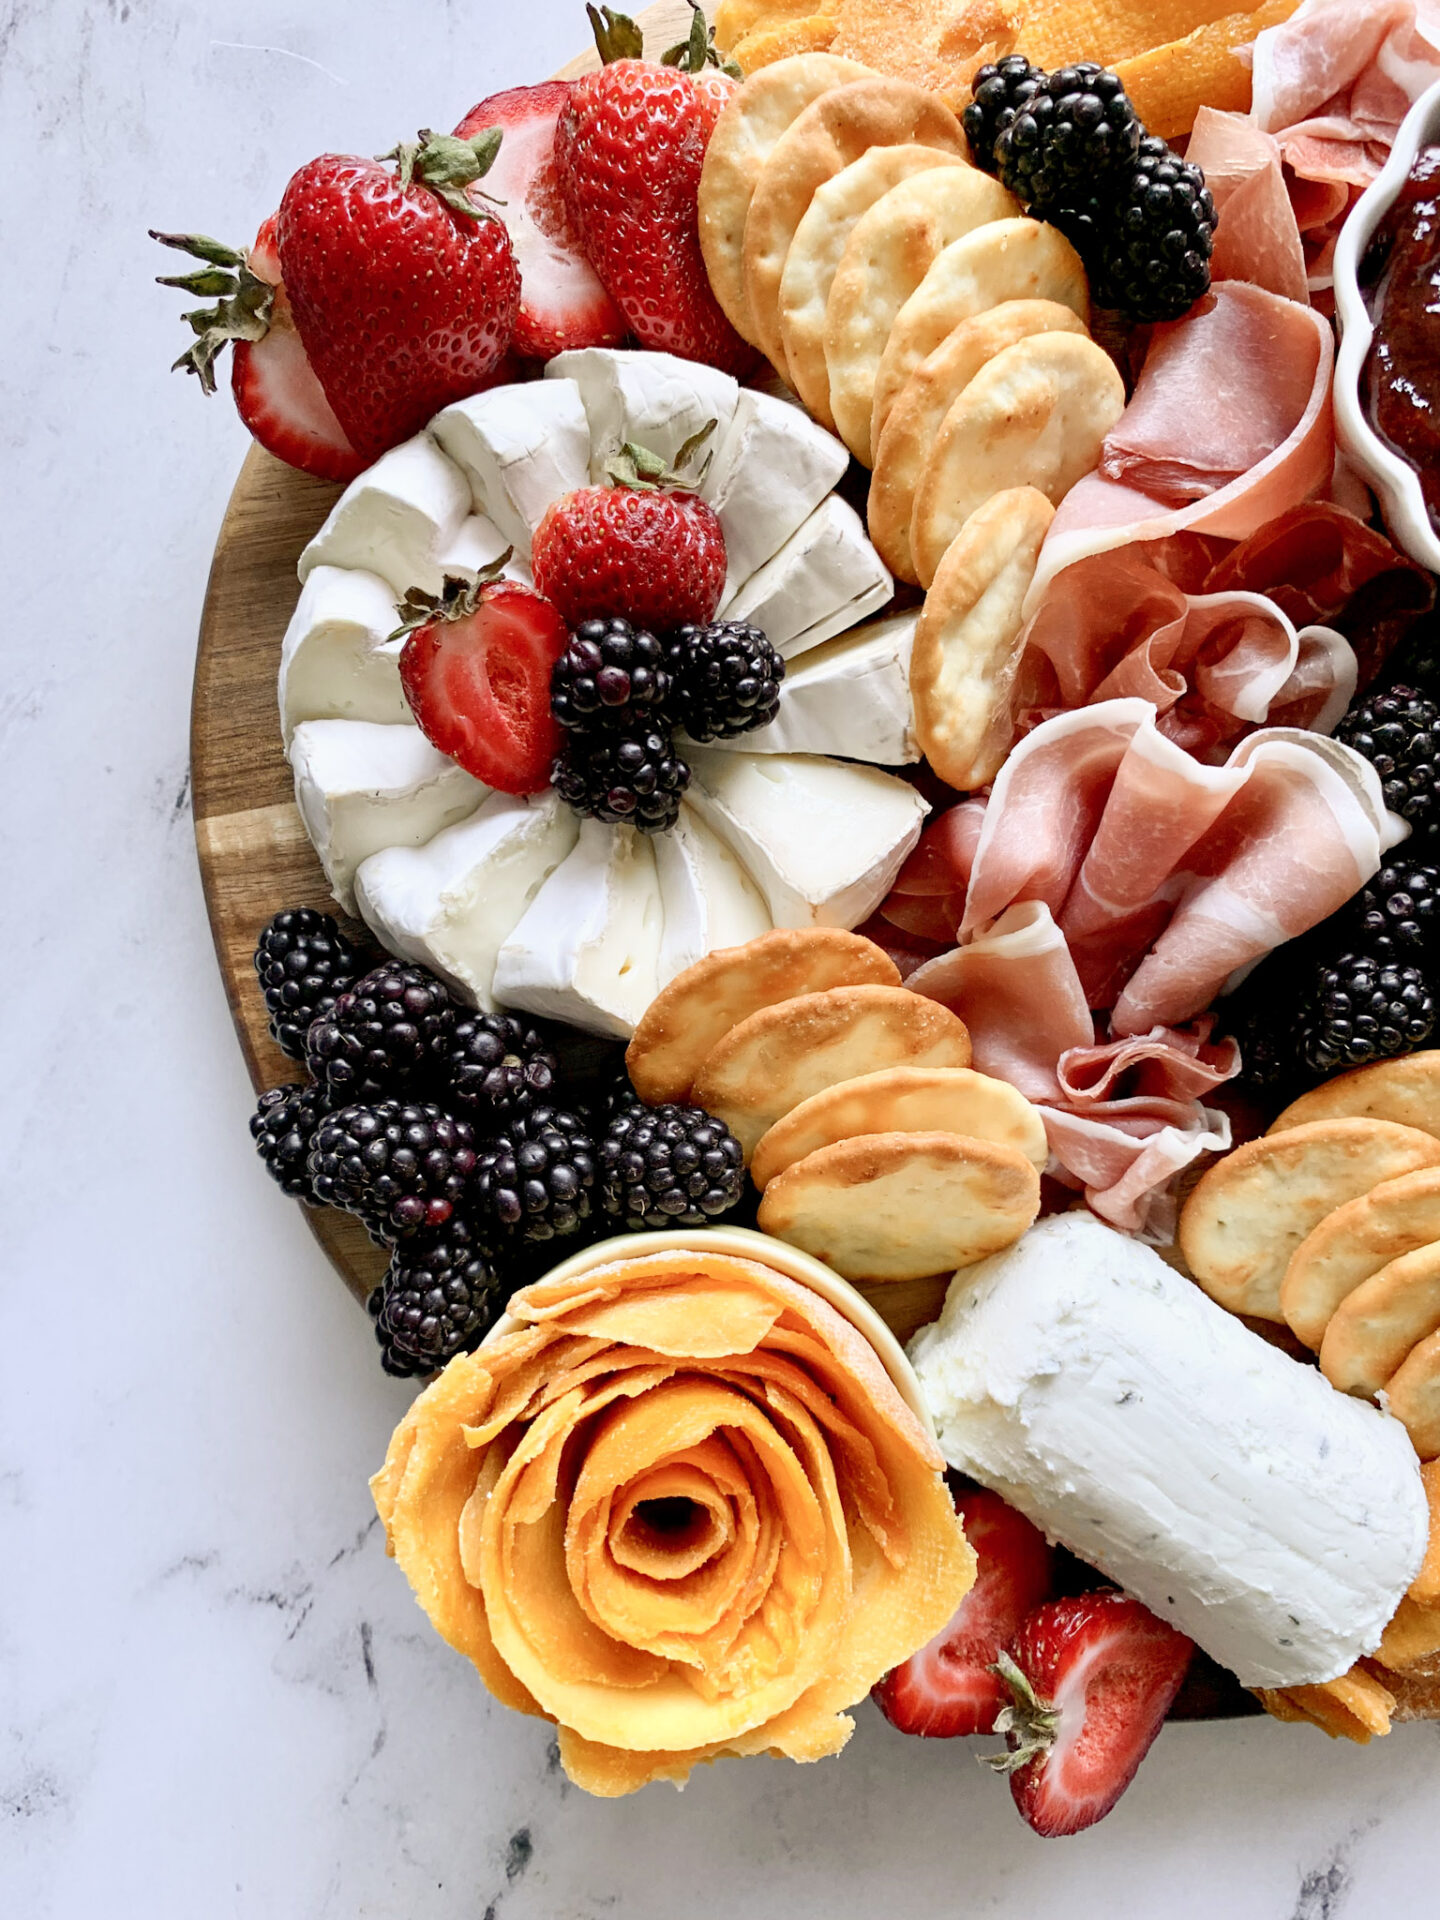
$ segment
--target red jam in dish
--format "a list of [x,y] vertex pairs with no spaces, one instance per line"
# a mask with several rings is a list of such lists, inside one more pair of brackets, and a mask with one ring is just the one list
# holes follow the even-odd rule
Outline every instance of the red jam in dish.
[[1362,395],[1368,417],[1378,434],[1416,470],[1432,523],[1440,527],[1440,145],[1422,149],[1396,199],[1378,227],[1361,263],[1359,281],[1376,328],[1362,380]]

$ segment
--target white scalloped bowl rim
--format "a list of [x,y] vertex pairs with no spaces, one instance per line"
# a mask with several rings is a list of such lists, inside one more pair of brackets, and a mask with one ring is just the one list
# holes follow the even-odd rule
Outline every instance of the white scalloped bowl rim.
[[1396,199],[1422,145],[1440,138],[1440,84],[1438,80],[1415,102],[1402,123],[1385,168],[1357,202],[1341,228],[1334,260],[1334,288],[1341,332],[1334,387],[1337,440],[1379,497],[1388,529],[1407,554],[1431,571],[1440,571],[1440,541],[1429,517],[1417,471],[1378,436],[1367,418],[1360,395],[1361,379],[1375,330],[1359,285],[1359,265],[1375,230]]
[[[543,1276],[545,1283],[581,1277],[596,1268],[660,1252],[715,1252],[754,1261],[800,1283],[822,1297],[869,1342],[903,1400],[920,1421],[927,1436],[934,1431],[933,1420],[913,1368],[896,1335],[857,1289],[815,1258],[774,1237],[750,1229],[717,1227],[626,1233],[593,1243],[556,1265]],[[482,1348],[501,1336],[524,1325],[506,1312],[482,1341]]]

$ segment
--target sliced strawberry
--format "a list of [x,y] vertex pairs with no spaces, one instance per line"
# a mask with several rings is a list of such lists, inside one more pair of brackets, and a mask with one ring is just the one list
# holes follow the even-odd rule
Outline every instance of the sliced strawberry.
[[1084,1830],[1107,1814],[1125,1791],[1154,1740],[1183,1681],[1193,1650],[1192,1642],[1131,1597],[1110,1589],[1050,1602],[1028,1615],[1001,1662],[1015,1700],[1000,1719],[1012,1750],[991,1763],[1009,1773],[1014,1802],[1029,1825],[1042,1836],[1062,1836]]
[[1052,1589],[1052,1553],[1043,1536],[1031,1522],[991,1491],[971,1490],[956,1495],[956,1507],[978,1562],[976,1581],[947,1626],[923,1648],[885,1676],[873,1689],[873,1698],[890,1721],[901,1731],[928,1737],[950,1737],[990,1732],[1010,1693],[990,1668],[1023,1619]]
[[545,359],[568,349],[619,345],[628,333],[627,322],[590,265],[566,203],[555,158],[555,126],[573,91],[572,82],[555,81],[499,92],[470,109],[454,132],[466,140],[494,127],[504,131],[500,152],[486,179],[486,189],[500,204],[495,210],[508,228],[521,276],[520,303],[514,326],[513,348],[522,355]]
[[405,604],[406,624],[413,626],[400,655],[401,681],[417,722],[429,740],[487,786],[512,794],[534,793],[547,786],[562,735],[550,709],[551,670],[568,643],[568,632],[557,610],[535,590],[503,579],[474,583],[448,578],[441,598],[412,592]]

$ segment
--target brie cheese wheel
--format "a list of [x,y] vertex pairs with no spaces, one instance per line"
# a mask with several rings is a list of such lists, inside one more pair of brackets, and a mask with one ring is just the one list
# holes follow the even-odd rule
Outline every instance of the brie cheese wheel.
[[800,408],[768,394],[742,388],[728,430],[716,451],[700,493],[719,517],[726,544],[727,578],[720,611],[760,566],[771,558],[834,488],[847,469],[849,454],[843,443],[811,420]]
[[577,383],[589,424],[590,480],[603,483],[607,464],[625,441],[640,444],[672,466],[685,443],[712,421],[714,428],[692,467],[697,474],[707,452],[720,449],[736,409],[740,390],[734,378],[713,368],[662,353],[602,348],[567,350],[546,365],[546,380],[572,380]]
[[503,1005],[563,1021],[595,1033],[626,1040],[656,994],[664,913],[650,838],[629,826],[610,826],[588,818],[581,822],[575,848],[544,884],[499,951],[494,976],[494,996]]
[[472,513],[463,521],[456,538],[438,553],[437,560],[444,576],[463,576],[473,579],[507,555],[499,576],[532,585],[533,577],[528,561],[493,521],[481,514]]
[[940,1320],[917,1334],[910,1350],[948,1462],[995,1491],[1182,1631],[1247,1686],[1280,1688],[1328,1680],[1376,1648],[1425,1551],[1429,1517],[1417,1460],[1403,1427],[1387,1413],[1333,1389],[1321,1374],[1260,1339],[1147,1248],[1080,1211],[1042,1221],[1011,1249],[962,1270],[952,1282]]
[[825,925],[854,928],[878,907],[918,839],[928,805],[909,783],[879,770],[818,757],[722,751],[693,745],[686,751],[693,770],[687,798],[728,845],[763,893],[774,924],[779,927]]
[[867,536],[858,513],[834,494],[828,496],[763,566],[735,593],[725,617],[759,626],[784,658],[816,646],[881,608],[893,594],[893,579]]
[[710,743],[719,750],[761,753],[819,753],[889,766],[918,762],[921,754],[915,732],[908,670],[920,612],[914,610],[881,618],[808,651],[786,670],[776,717],[770,724],[735,737]]
[[430,743],[416,724],[383,724],[346,718],[303,721],[295,730],[289,749],[297,805],[338,904],[347,912],[355,912],[353,877],[361,862],[386,847],[419,847],[445,828],[471,815],[491,791]]
[[283,737],[287,750],[295,727],[303,721],[329,718],[398,723],[411,722],[412,716],[400,682],[398,661],[404,639],[392,639],[399,618],[396,597],[390,585],[371,572],[320,565],[310,570],[282,642],[278,692]]
[[492,520],[519,557],[528,562],[533,532],[549,506],[560,496],[589,483],[590,433],[578,386],[572,380],[558,380],[497,387],[446,408],[431,421],[429,431],[438,445],[466,475],[476,512]]
[[553,789],[525,798],[493,792],[469,818],[439,833],[421,848],[391,847],[364,860],[356,874],[355,894],[359,913],[389,952],[432,969],[469,1003],[489,1012],[497,1009],[492,990],[497,952],[543,885],[575,845],[578,822]]
[[663,929],[658,970],[660,988],[711,952],[744,943],[771,929],[773,923],[761,894],[729,847],[708,827],[693,806],[683,800],[675,828],[652,839],[663,913]]
[[438,594],[443,583],[442,555],[454,543],[471,508],[470,488],[462,471],[423,433],[389,451],[348,486],[317,533],[299,557],[298,572],[303,583],[317,565],[367,570],[384,578],[400,600],[413,587]]

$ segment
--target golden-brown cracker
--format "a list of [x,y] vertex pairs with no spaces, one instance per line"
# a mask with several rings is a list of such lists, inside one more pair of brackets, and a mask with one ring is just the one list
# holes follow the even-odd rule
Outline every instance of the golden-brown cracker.
[[1440,1244],[1428,1245],[1396,1258],[1357,1286],[1342,1301],[1329,1321],[1319,1350],[1320,1370],[1341,1391],[1362,1396],[1376,1395],[1419,1342],[1440,1328]]
[[879,947],[861,935],[835,928],[774,929],[738,947],[716,950],[677,976],[659,994],[641,1018],[626,1053],[626,1066],[638,1094],[651,1105],[685,1100],[704,1059],[726,1032],[764,1007],[836,987],[862,985],[900,986],[899,970]]
[[958,1015],[901,987],[869,985],[834,988],[764,1007],[722,1035],[694,1076],[693,1101],[729,1125],[749,1158],[765,1132],[801,1102],[825,1088],[892,1065],[968,1067],[971,1053],[968,1032]]
[[759,32],[779,29],[784,24],[819,11],[816,0],[720,0],[713,17],[715,46],[724,54],[731,54],[744,39]]
[[831,405],[836,428],[853,454],[868,466],[873,458],[870,429],[876,378],[895,318],[943,250],[975,229],[1019,213],[1018,203],[996,180],[975,168],[925,173],[900,184],[865,213],[853,229],[833,281],[826,309],[824,344]]
[[1055,227],[1028,219],[1010,218],[994,222],[951,243],[933,261],[920,284],[896,313],[875,378],[869,439],[877,444],[896,399],[916,370],[954,328],[976,314],[1012,299],[1047,299],[1068,307],[1088,323],[1088,284],[1079,256]]
[[814,417],[833,430],[824,347],[824,325],[830,289],[852,229],[863,213],[886,193],[909,177],[939,167],[957,167],[965,164],[958,156],[936,148],[908,144],[874,147],[817,189],[786,255],[779,292],[779,322],[786,364],[794,389]]
[[1377,1186],[1323,1218],[1291,1256],[1281,1288],[1281,1310],[1289,1326],[1313,1350],[1318,1351],[1331,1315],[1350,1292],[1392,1261],[1440,1238],[1440,1168],[1422,1170]]
[[1011,697],[1021,652],[1022,607],[1054,509],[1044,495],[1031,487],[999,492],[974,513],[942,559],[924,603],[912,651],[910,680],[917,738],[927,761],[943,781],[962,792],[987,784],[998,771],[1013,738]]
[[962,156],[969,150],[958,120],[937,97],[900,79],[870,77],[831,89],[808,106],[777,141],[764,164],[752,198],[745,229],[743,260],[745,294],[760,346],[781,375],[788,374],[779,319],[780,286],[789,247],[817,188],[873,147],[914,144]]
[[1345,1117],[1380,1118],[1440,1135],[1440,1049],[1422,1051],[1341,1074],[1303,1095],[1286,1107],[1268,1130],[1272,1135],[1311,1120]]
[[782,59],[809,52],[827,52],[834,39],[836,24],[832,17],[822,14],[812,14],[787,20],[751,33],[735,46],[730,56],[747,76],[758,72]]
[[1432,1459],[1421,1464],[1421,1475],[1429,1508],[1429,1534],[1426,1552],[1419,1571],[1407,1591],[1407,1596],[1421,1606],[1440,1608],[1440,1459]]
[[1414,1347],[1386,1385],[1386,1402],[1390,1411],[1405,1426],[1417,1453],[1423,1461],[1440,1457],[1440,1333],[1433,1333]]
[[797,1245],[851,1280],[890,1281],[920,1278],[973,1263],[1013,1243],[1035,1219],[1039,1204],[1039,1178],[1033,1163],[1017,1148],[941,1132],[877,1134],[844,1140],[807,1155],[768,1183],[757,1214],[761,1229]]
[[1048,1142],[1040,1111],[1011,1085],[968,1068],[894,1067],[875,1071],[826,1088],[798,1104],[767,1131],[756,1148],[751,1165],[752,1179],[762,1189],[788,1167],[813,1152],[846,1139],[874,1133],[945,1132],[987,1140],[1018,1148],[1041,1171],[1048,1161]]
[[1405,1597],[1400,1602],[1395,1614],[1387,1626],[1379,1646],[1371,1658],[1385,1668],[1398,1672],[1414,1668],[1440,1654],[1440,1609],[1426,1608]]
[[1364,1745],[1373,1737],[1388,1735],[1396,1703],[1394,1694],[1378,1677],[1358,1665],[1332,1681],[1277,1690],[1263,1689],[1254,1690],[1268,1712],[1280,1720],[1311,1722],[1333,1738],[1346,1738]]
[[1084,333],[1086,324],[1068,308],[1046,300],[1010,300],[964,321],[919,365],[893,404],[874,452],[875,463],[867,504],[868,536],[892,572],[913,584],[920,584],[910,546],[910,526],[917,489],[949,408],[988,360],[1023,338],[1048,332]]
[[836,0],[837,43],[852,57],[940,92],[962,106],[969,97],[971,77],[978,66],[1024,46],[1020,39],[1026,7],[1023,0]]
[[1228,1310],[1280,1320],[1280,1289],[1288,1261],[1303,1239],[1328,1213],[1384,1181],[1440,1162],[1440,1141],[1416,1129],[1374,1119],[1339,1119],[1314,1122],[1248,1142],[1215,1164],[1202,1176],[1181,1211],[1178,1242],[1192,1274],[1206,1291]]
[[828,89],[865,76],[867,68],[826,53],[807,53],[778,61],[744,82],[722,109],[706,149],[697,198],[698,231],[707,274],[718,303],[738,332],[753,344],[758,344],[745,295],[743,264],[744,235],[752,197],[766,159],[789,126],[818,97]]

